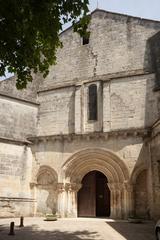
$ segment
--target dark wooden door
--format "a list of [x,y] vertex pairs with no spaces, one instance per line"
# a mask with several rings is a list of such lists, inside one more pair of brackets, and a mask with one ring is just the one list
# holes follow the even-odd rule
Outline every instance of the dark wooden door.
[[96,193],[95,174],[96,174],[95,171],[89,173],[83,178],[82,183],[82,188],[79,190],[78,195],[78,216],[81,217],[95,217],[96,215],[96,201],[95,197]]
[[107,185],[107,179],[103,173],[96,171],[92,171],[85,176],[82,181],[82,188],[79,190],[78,195],[78,216],[81,217],[88,217],[105,216],[109,216],[110,214],[110,193],[109,189]]
[[102,173],[98,172],[97,171],[96,178],[96,216],[109,216],[110,214],[110,192],[107,183],[107,179]]

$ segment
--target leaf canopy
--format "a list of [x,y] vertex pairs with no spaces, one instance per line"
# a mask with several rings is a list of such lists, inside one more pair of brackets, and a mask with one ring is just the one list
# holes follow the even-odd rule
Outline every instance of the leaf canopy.
[[18,89],[22,89],[26,87],[28,82],[32,81],[32,72],[36,73],[39,72],[43,73],[43,77],[46,77],[49,71],[49,66],[56,63],[56,52],[57,48],[62,46],[59,36],[60,31],[62,31],[62,27],[64,23],[71,22],[73,25],[74,31],[78,32],[81,36],[88,34],[87,30],[87,26],[89,22],[88,9],[89,0],[0,0],[0,72],[0,76],[4,76],[7,68],[8,72],[16,74],[17,78],[16,85]]

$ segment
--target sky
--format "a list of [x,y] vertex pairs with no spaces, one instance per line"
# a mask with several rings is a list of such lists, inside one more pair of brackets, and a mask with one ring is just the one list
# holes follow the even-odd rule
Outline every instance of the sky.
[[[90,4],[89,7],[91,12],[97,8],[97,5],[99,9],[103,9],[108,11],[126,14],[128,15],[140,17],[149,19],[158,20],[160,21],[160,0],[90,0]],[[5,79],[5,77],[0,77],[0,80]],[[7,74],[6,73],[6,77],[8,77],[11,75]]]
[[103,9],[114,12],[127,14],[128,15],[140,17],[149,19],[160,20],[160,0],[90,0],[90,10],[93,11],[97,6],[97,1],[98,3],[98,8]]

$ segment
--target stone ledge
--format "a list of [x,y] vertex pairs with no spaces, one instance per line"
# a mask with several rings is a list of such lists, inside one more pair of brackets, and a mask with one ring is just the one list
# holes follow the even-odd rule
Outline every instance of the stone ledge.
[[14,144],[18,145],[31,144],[31,142],[25,139],[18,139],[10,138],[0,137],[0,142],[12,144],[14,143]]
[[150,137],[150,128],[146,128],[148,129],[137,129],[119,130],[107,132],[98,132],[92,133],[78,134],[72,133],[74,134],[62,134],[41,136],[37,136],[28,138],[29,141],[33,143],[36,143],[40,141],[65,141],[65,140],[70,142],[77,139],[81,139],[91,141],[89,140],[99,139],[106,140],[111,137],[119,137],[126,138],[131,136],[136,137],[140,137],[145,138]]
[[32,198],[25,198],[11,197],[0,197],[0,201],[8,201],[21,202],[35,202],[36,200]]
[[36,101],[31,101],[24,99],[16,97],[15,96],[0,92],[0,97],[6,98],[20,102],[22,102],[26,104],[39,106],[39,103],[35,102]]
[[88,83],[98,81],[104,81],[117,80],[123,78],[127,78],[149,75],[155,74],[153,72],[149,72],[144,69],[138,69],[136,70],[128,71],[124,71],[120,72],[107,74],[103,75],[100,75],[88,78],[84,80],[83,78],[83,80],[79,78],[74,79],[71,81],[67,81],[62,84],[55,84],[54,87],[43,87],[37,91],[39,93],[56,90],[59,89],[69,87],[73,87],[80,86],[85,83]]

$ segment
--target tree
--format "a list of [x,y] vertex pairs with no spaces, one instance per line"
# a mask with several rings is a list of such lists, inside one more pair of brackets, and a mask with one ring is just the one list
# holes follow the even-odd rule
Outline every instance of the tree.
[[43,73],[43,77],[46,77],[49,71],[49,66],[56,63],[56,51],[58,47],[62,47],[59,37],[60,32],[64,23],[71,22],[73,25],[73,29],[81,35],[88,35],[87,26],[89,22],[88,9],[89,0],[0,0],[0,72],[0,76],[4,76],[6,69],[11,73],[16,74],[17,78],[16,86],[19,90],[25,88],[28,82],[32,81],[32,72],[36,73],[39,72]]

